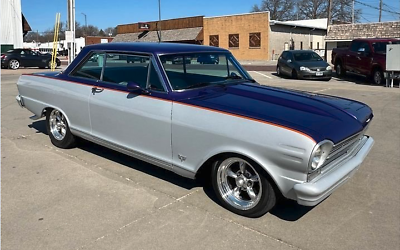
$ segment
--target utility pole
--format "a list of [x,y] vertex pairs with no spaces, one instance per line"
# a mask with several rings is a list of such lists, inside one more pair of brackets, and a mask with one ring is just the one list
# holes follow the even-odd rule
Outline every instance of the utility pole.
[[86,38],[87,34],[87,30],[88,32],[87,27],[87,15],[85,13],[81,13],[83,16],[84,14],[85,22],[85,30],[84,35]]
[[382,0],[380,0],[379,9],[379,22],[381,22],[382,10],[382,4],[383,4]]
[[[68,16],[68,32],[70,35],[69,39],[67,40],[66,38],[68,45],[69,43],[68,63],[71,63],[75,57],[76,50],[75,39],[75,0],[67,0]],[[67,34],[66,37],[67,39]]]
[[[331,16],[332,4],[332,0],[329,0],[328,5],[328,10],[327,27],[327,34],[325,35],[328,35],[329,30],[329,26],[331,22]],[[327,45],[326,38],[325,40],[325,54],[324,52],[325,61],[328,61],[327,55],[328,57]]]
[[159,27],[158,26],[159,30],[159,42],[162,42],[161,27],[161,0],[158,0],[159,14],[159,21],[158,25]]
[[354,13],[354,7],[355,1],[353,0],[352,3],[352,24],[354,24],[354,18],[355,20]]

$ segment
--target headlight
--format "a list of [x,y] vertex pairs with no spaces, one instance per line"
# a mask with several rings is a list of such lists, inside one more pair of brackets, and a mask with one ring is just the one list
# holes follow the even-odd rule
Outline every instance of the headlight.
[[333,147],[333,142],[332,142],[328,140],[324,140],[316,145],[314,148],[310,158],[309,165],[309,172],[312,172],[316,170],[320,167],[322,166]]
[[327,70],[332,70],[332,67],[331,66],[327,66],[326,69]]
[[301,66],[300,69],[300,71],[312,71],[307,67]]

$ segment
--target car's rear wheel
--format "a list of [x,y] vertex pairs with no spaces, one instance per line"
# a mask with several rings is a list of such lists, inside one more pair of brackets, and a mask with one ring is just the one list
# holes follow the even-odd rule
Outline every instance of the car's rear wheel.
[[46,124],[47,132],[50,138],[53,145],[60,148],[70,148],[74,146],[76,142],[74,135],[70,131],[67,121],[64,115],[59,111],[55,109],[46,111]]
[[276,202],[276,198],[274,190],[270,182],[265,176],[265,171],[255,163],[249,160],[236,156],[229,156],[215,162],[212,167],[212,185],[218,199],[222,205],[229,210],[237,214],[248,217],[258,217],[263,215],[273,208]]
[[11,59],[9,62],[8,66],[10,69],[17,70],[20,66],[20,62],[16,59]]
[[340,77],[345,75],[346,74],[345,70],[344,70],[342,65],[341,63],[337,63],[335,66],[337,76],[338,76]]
[[379,85],[383,85],[384,83],[384,79],[385,81],[383,73],[380,69],[376,69],[373,71],[373,75],[372,79],[373,83]]

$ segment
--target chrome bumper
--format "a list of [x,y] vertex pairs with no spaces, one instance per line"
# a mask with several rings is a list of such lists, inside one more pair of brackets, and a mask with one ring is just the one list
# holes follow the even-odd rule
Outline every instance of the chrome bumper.
[[21,95],[17,95],[16,98],[17,101],[20,107],[24,107],[23,99],[22,99]]
[[374,141],[371,137],[365,136],[362,141],[362,145],[360,149],[347,161],[343,164],[328,172],[323,176],[315,181],[304,183],[294,185],[294,189],[297,197],[298,204],[308,206],[314,206],[322,201],[332,193],[336,189],[348,181],[358,169],[361,164],[371,149],[374,143]]

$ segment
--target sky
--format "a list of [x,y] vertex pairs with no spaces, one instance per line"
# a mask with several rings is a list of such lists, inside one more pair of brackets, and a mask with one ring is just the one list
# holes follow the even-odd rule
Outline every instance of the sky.
[[[87,15],[87,23],[98,27],[102,29],[109,27],[114,27],[120,24],[125,24],[158,20],[158,0],[75,0],[76,4],[76,20],[82,24],[86,23],[83,13]],[[249,12],[254,4],[259,4],[261,0],[189,0],[161,0],[161,13],[162,19],[167,19],[200,15],[209,16],[215,16],[245,13]],[[42,32],[52,27],[55,22],[55,16],[57,12],[61,12],[61,21],[66,21],[67,17],[67,0],[21,0],[22,11],[31,26],[32,30]],[[378,10],[356,3],[355,8],[362,8],[363,14],[360,22],[378,22]],[[384,7],[395,12],[400,12],[400,0],[383,0]],[[400,16],[382,11],[382,21],[388,21],[399,20]],[[360,0],[361,2],[378,7],[379,5],[379,0]]]

